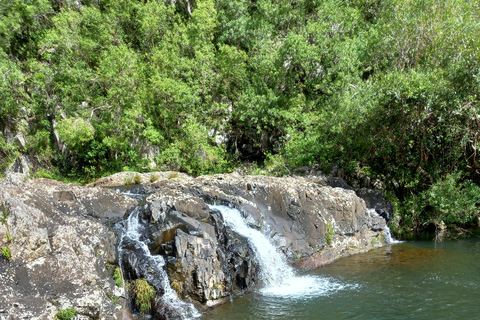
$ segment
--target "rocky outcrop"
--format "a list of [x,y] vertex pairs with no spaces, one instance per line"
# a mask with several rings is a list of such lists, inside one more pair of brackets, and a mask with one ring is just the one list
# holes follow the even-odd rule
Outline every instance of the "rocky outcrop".
[[77,311],[77,319],[121,319],[122,307],[121,300],[125,295],[123,289],[116,286],[112,278],[112,271],[109,267],[117,263],[115,234],[107,225],[119,220],[135,205],[135,201],[112,190],[97,188],[86,188],[43,179],[27,180],[24,175],[11,174],[0,183],[0,206],[6,218],[0,229],[0,247],[7,248],[11,256],[9,261],[5,255],[0,258],[0,319],[54,319],[59,310],[73,308]]
[[168,272],[173,287],[181,297],[202,306],[211,306],[222,302],[228,297],[244,294],[257,282],[258,267],[246,241],[224,226],[221,215],[209,208],[208,204],[222,204],[235,207],[240,210],[253,226],[264,231],[286,255],[290,262],[302,268],[314,268],[342,257],[366,251],[385,244],[383,232],[386,226],[385,221],[374,209],[368,209],[364,201],[351,190],[328,186],[329,181],[318,176],[306,177],[279,177],[229,175],[204,176],[193,179],[165,179],[134,187],[131,192],[152,194],[147,198],[147,215],[151,226],[148,233],[150,252],[166,256]]
[[[247,240],[226,227],[220,212],[211,209],[208,204],[221,204],[238,208],[252,227],[262,230],[284,253],[292,264],[305,269],[318,267],[341,257],[366,251],[382,245],[385,241],[383,234],[385,221],[374,208],[369,209],[364,201],[339,178],[329,178],[319,174],[281,178],[232,174],[209,176],[194,178],[172,172],[143,174],[123,173],[101,179],[91,186],[82,187],[43,179],[27,180],[25,175],[12,173],[0,183],[0,209],[6,212],[5,222],[0,227],[0,246],[8,249],[11,254],[10,260],[5,256],[0,258],[0,319],[28,318],[33,319],[54,319],[58,310],[72,307],[78,311],[77,319],[124,319],[125,307],[129,306],[134,311],[139,311],[132,295],[115,285],[109,266],[122,265],[125,281],[144,279],[155,289],[156,295],[149,313],[156,319],[177,319],[189,305],[180,303],[178,308],[168,303],[175,300],[162,299],[174,291],[180,298],[193,303],[200,308],[212,307],[249,291],[259,283],[259,267]],[[134,237],[125,237],[125,231],[133,216],[126,220],[130,212],[135,212]],[[131,195],[142,194],[141,206],[137,206],[137,201],[121,193],[119,188]],[[117,187],[133,180],[142,184]],[[371,201],[381,202],[380,195],[374,194]]]

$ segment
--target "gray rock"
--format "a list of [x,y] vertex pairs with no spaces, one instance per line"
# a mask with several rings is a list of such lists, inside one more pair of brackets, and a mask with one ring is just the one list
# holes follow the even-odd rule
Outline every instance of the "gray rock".
[[[328,186],[332,179],[308,169],[306,177],[288,177],[280,178],[260,176],[222,175],[204,176],[193,179],[166,179],[142,186],[143,192],[152,193],[147,199],[148,211],[153,226],[149,229],[150,249],[153,254],[161,254],[166,257],[169,275],[172,285],[181,297],[205,307],[222,303],[225,299],[246,293],[254,287],[257,267],[247,241],[225,228],[220,214],[210,211],[206,203],[230,205],[240,210],[251,224],[264,231],[288,257],[291,262],[302,268],[314,268],[342,257],[366,251],[384,244],[383,230],[386,222],[372,209],[367,209],[365,202],[352,190]],[[332,243],[327,243],[328,227],[333,230]],[[146,276],[136,271],[136,277]],[[340,184],[344,179],[337,178]]]
[[392,216],[394,208],[392,203],[386,200],[385,199],[381,191],[373,189],[362,188],[356,191],[357,195],[365,201],[367,207],[375,209],[384,219],[388,222]]
[[[0,319],[54,319],[59,310],[71,307],[77,310],[79,319],[119,319],[123,306],[114,304],[108,296],[115,295],[121,300],[124,295],[123,289],[117,288],[111,277],[111,271],[106,269],[105,264],[116,264],[115,235],[111,229],[102,223],[122,218],[130,207],[134,205],[134,201],[112,190],[74,186],[45,179],[30,180],[11,178],[19,174],[12,174],[9,179],[2,179],[0,187],[0,200],[8,215],[6,224],[0,225],[0,246],[10,248],[11,259],[0,258]],[[7,242],[7,233],[11,236],[12,240]],[[116,207],[110,208],[111,203],[116,203]]]

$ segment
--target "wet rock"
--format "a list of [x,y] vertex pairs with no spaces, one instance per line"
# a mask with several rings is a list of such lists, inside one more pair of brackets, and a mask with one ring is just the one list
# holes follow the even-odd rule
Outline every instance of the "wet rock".
[[166,179],[142,186],[143,191],[152,194],[146,199],[148,215],[151,220],[149,230],[149,245],[151,253],[165,255],[167,263],[167,272],[173,287],[181,298],[194,302],[203,307],[214,306],[228,298],[244,294],[253,288],[257,281],[258,267],[247,241],[224,226],[222,215],[209,209],[207,203],[233,206],[239,209],[251,225],[263,230],[287,256],[290,261],[303,268],[314,268],[344,256],[364,252],[385,243],[383,232],[385,221],[374,209],[368,209],[365,203],[353,190],[329,186],[335,178],[339,185],[347,184],[340,178],[326,177],[320,174],[310,174],[313,170],[305,169],[308,174],[303,177],[288,177],[280,178],[260,176],[256,177],[231,174],[199,177],[195,179]]
[[362,188],[356,191],[357,195],[365,201],[367,207],[375,209],[379,215],[380,215],[388,222],[392,216],[394,208],[392,203],[386,200],[385,199],[381,191],[373,189]]
[[[333,251],[336,258],[358,252],[363,252],[381,244],[373,244],[369,239],[381,233],[386,223],[377,213],[368,211],[364,201],[357,196],[354,191],[327,186],[325,180],[318,180],[318,176],[294,177],[277,178],[273,177],[257,177],[233,175],[217,175],[215,176],[205,176],[192,180],[190,186],[186,189],[207,201],[233,205],[245,214],[258,229],[263,228],[277,243],[291,261],[295,261],[299,255],[303,257],[308,257],[324,250]],[[332,246],[326,244],[327,224],[334,230]],[[347,250],[349,246],[353,248]]]

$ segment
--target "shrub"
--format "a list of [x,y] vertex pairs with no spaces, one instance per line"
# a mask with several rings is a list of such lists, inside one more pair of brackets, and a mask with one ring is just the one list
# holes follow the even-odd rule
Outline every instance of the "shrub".
[[424,200],[426,204],[432,208],[433,212],[432,220],[436,220],[436,222],[443,221],[447,224],[467,224],[476,220],[476,215],[478,211],[477,204],[480,203],[480,187],[469,180],[460,183],[461,173],[448,174],[445,179],[440,180],[431,186],[424,194]]
[[76,316],[77,312],[74,308],[66,308],[68,309],[61,310],[57,313],[56,320],[67,320],[71,319]]
[[57,128],[59,134],[61,138],[67,145],[70,149],[77,150],[88,143],[89,141],[93,140],[95,130],[91,124],[87,121],[81,118],[67,118],[59,121]]
[[154,298],[156,293],[154,288],[144,279],[135,279],[132,284],[132,291],[135,297],[135,301],[140,310],[141,314],[144,314],[150,311],[152,306],[152,302]]

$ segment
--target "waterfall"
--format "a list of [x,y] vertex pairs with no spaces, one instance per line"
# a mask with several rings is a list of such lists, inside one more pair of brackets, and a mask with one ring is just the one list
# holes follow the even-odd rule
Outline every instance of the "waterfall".
[[284,254],[283,256],[272,243],[263,233],[256,229],[249,227],[246,221],[242,216],[240,212],[236,209],[218,205],[211,205],[210,208],[218,210],[222,215],[226,226],[238,234],[246,238],[254,253],[254,258],[260,268],[260,278],[263,283],[263,288],[259,290],[261,294],[270,296],[293,297],[300,297],[304,298],[324,295],[344,288],[346,286],[331,279],[314,276],[300,276],[296,275],[294,270],[286,263]]
[[387,225],[384,229],[384,234],[387,244],[394,244],[403,243],[403,241],[397,240],[392,237],[390,228]]
[[180,319],[190,319],[199,318],[201,315],[192,304],[183,301],[179,299],[177,294],[172,288],[169,281],[168,276],[165,270],[165,259],[160,255],[156,255],[152,256],[148,247],[144,240],[141,240],[141,235],[143,228],[144,228],[140,222],[141,207],[137,207],[129,216],[122,234],[120,238],[118,250],[119,254],[120,267],[123,269],[122,263],[125,252],[124,246],[125,247],[127,243],[134,243],[136,248],[140,249],[144,256],[149,261],[148,265],[153,267],[152,273],[158,281],[160,288],[155,289],[160,289],[163,294],[161,297],[163,304],[173,310],[180,316]]

